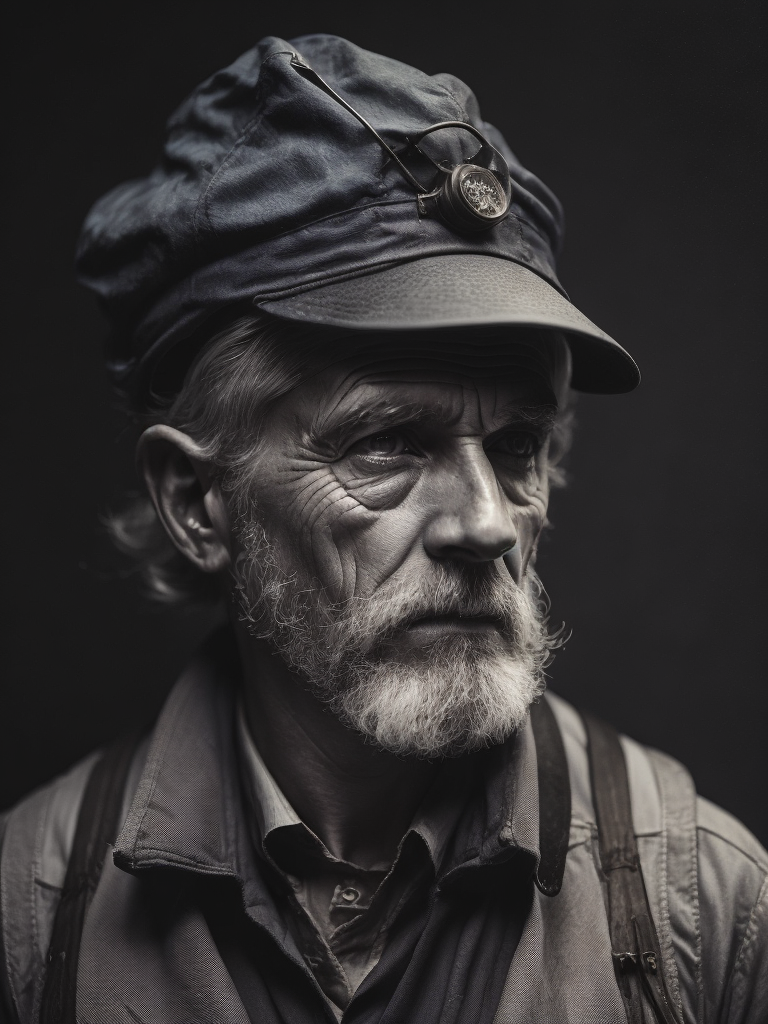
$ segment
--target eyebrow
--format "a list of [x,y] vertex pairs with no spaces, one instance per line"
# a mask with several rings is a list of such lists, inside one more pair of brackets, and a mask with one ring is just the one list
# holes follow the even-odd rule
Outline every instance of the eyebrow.
[[[341,413],[332,413],[321,422],[314,422],[307,431],[306,442],[316,450],[330,452],[338,448],[353,433],[362,429],[380,427],[384,430],[396,425],[418,424],[438,426],[449,426],[460,418],[462,411],[449,412],[444,406],[414,401],[399,401],[386,398],[381,398],[364,406],[356,406]],[[505,403],[494,417],[503,423],[488,436],[492,438],[513,426],[526,425],[542,436],[550,433],[554,426],[559,409],[553,395],[551,400],[522,404],[514,402]]]
[[506,420],[507,425],[524,424],[543,434],[550,432],[554,427],[558,413],[558,405],[553,396],[551,401],[544,401],[526,404],[508,403],[499,411],[498,418]]
[[307,442],[315,448],[322,450],[335,448],[353,432],[370,427],[399,424],[413,423],[449,425],[460,417],[460,412],[449,415],[444,407],[416,401],[399,401],[386,398],[381,398],[363,406],[355,406],[342,413],[332,413],[321,422],[314,422],[307,432]]

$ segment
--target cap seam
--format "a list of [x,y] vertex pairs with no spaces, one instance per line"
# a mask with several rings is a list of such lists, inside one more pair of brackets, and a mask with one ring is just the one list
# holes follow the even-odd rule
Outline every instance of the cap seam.
[[503,260],[529,271],[548,285],[564,299],[569,302],[562,290],[557,288],[540,272],[520,259],[507,255],[484,252],[469,252],[465,249],[458,249],[454,251],[444,251],[427,255],[421,254],[405,259],[398,259],[367,265],[358,264],[358,268],[350,270],[333,277],[326,277],[313,283],[309,288],[306,279],[299,285],[287,287],[275,292],[252,296],[253,305],[259,306],[263,303],[279,301],[283,299],[310,293],[316,289],[365,277],[412,262],[451,256],[467,256]]
[[412,198],[396,199],[376,199],[358,206],[354,206],[342,211],[335,211],[302,224],[270,236],[267,241],[272,241],[304,231],[316,225],[338,218],[375,208],[381,207],[413,204],[416,208],[417,218],[418,220],[418,208],[415,194]]
[[449,98],[454,107],[454,111],[458,113],[458,117],[455,119],[471,125],[472,122],[468,120],[466,115],[459,101],[455,95],[444,83],[435,81],[436,76],[429,76],[431,81]]
[[[196,202],[192,220],[194,228],[195,242],[198,246],[203,244],[200,237],[199,218],[200,207],[204,207],[205,215],[209,230],[215,233],[210,217],[208,202],[208,196],[213,184],[217,180],[225,165],[244,138],[250,131],[254,124],[263,117],[263,110],[261,110],[247,121],[220,162],[214,173],[212,173],[203,191]],[[292,55],[293,51],[278,51],[267,55],[262,61],[257,79],[253,87],[256,91],[261,80],[265,65],[278,56]]]

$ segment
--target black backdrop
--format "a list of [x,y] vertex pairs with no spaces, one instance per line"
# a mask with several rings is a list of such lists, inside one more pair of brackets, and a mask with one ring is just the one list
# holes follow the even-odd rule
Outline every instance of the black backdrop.
[[91,299],[74,285],[71,256],[78,227],[90,203],[115,183],[150,169],[166,117],[192,86],[268,33],[287,37],[312,31],[333,32],[432,72],[451,71],[472,84],[487,118],[500,126],[518,154],[563,199],[569,224],[561,275],[576,304],[638,357],[645,381],[631,397],[581,398],[571,486],[552,500],[553,530],[542,549],[539,568],[552,597],[554,621],[564,619],[574,634],[551,672],[559,692],[688,764],[702,792],[741,817],[765,842],[768,838],[763,647],[766,595],[763,279],[765,165],[760,145],[764,91],[758,0],[650,0],[643,4],[465,2],[450,4],[256,4],[231,0],[133,3],[18,5],[5,64],[11,73],[3,94],[4,134],[10,146],[2,228],[10,250],[5,316],[3,409],[5,644],[0,747],[0,806],[7,804],[127,725],[151,717],[206,624],[200,615],[176,619],[144,609],[135,580],[125,576],[98,530],[98,514],[134,483],[129,435],[123,433],[99,364],[103,325]]

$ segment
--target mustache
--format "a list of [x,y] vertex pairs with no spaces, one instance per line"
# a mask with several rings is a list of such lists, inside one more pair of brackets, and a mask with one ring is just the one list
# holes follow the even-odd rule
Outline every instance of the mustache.
[[466,564],[446,562],[436,563],[421,575],[409,574],[408,578],[393,577],[369,598],[352,598],[342,606],[334,617],[338,626],[356,622],[361,649],[365,650],[394,639],[419,620],[442,617],[479,618],[491,620],[502,632],[515,633],[523,592],[506,570],[495,563]]
[[[240,538],[243,549],[233,567],[233,578],[242,620],[248,623],[252,635],[268,640],[280,651],[297,650],[303,646],[325,659],[328,672],[340,671],[345,662],[397,658],[398,645],[411,625],[423,619],[445,617],[482,618],[493,622],[499,642],[514,657],[529,645],[532,616],[539,629],[547,626],[548,600],[535,572],[530,566],[519,585],[502,562],[465,562],[461,560],[433,560],[401,567],[368,595],[354,595],[342,601],[333,601],[318,579],[304,576],[299,565],[281,564],[262,524],[255,517],[242,528]],[[462,638],[474,649],[483,645],[488,637]]]

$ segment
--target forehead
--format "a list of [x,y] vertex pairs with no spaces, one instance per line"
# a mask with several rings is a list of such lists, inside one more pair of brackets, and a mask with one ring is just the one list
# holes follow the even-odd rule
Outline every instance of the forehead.
[[305,387],[296,399],[309,410],[311,406],[318,414],[332,415],[337,410],[358,409],[361,416],[369,412],[396,411],[399,405],[416,410],[420,405],[451,418],[469,405],[483,408],[486,412],[517,405],[557,405],[553,383],[547,377],[508,367],[491,369],[461,365],[443,360],[424,361],[416,359],[392,362],[357,359],[326,369]]
[[551,425],[567,373],[567,362],[556,349],[522,343],[478,346],[459,338],[446,345],[436,338],[423,345],[396,341],[392,345],[362,344],[357,351],[336,353],[304,375],[303,381],[275,404],[268,419],[279,432],[317,438],[334,437],[366,428],[377,429],[400,422],[427,421],[447,427],[460,424],[488,432],[515,418],[536,418]]
[[345,400],[366,400],[366,393],[399,390],[422,392],[425,398],[437,390],[447,391],[449,386],[485,392],[504,393],[510,401],[515,398],[557,403],[568,384],[569,362],[565,342],[549,335],[530,340],[524,336],[517,339],[491,337],[480,341],[470,333],[446,337],[435,334],[399,338],[390,336],[383,340],[362,337],[353,351],[348,347],[322,355],[317,353],[300,387],[304,400],[325,404]]

